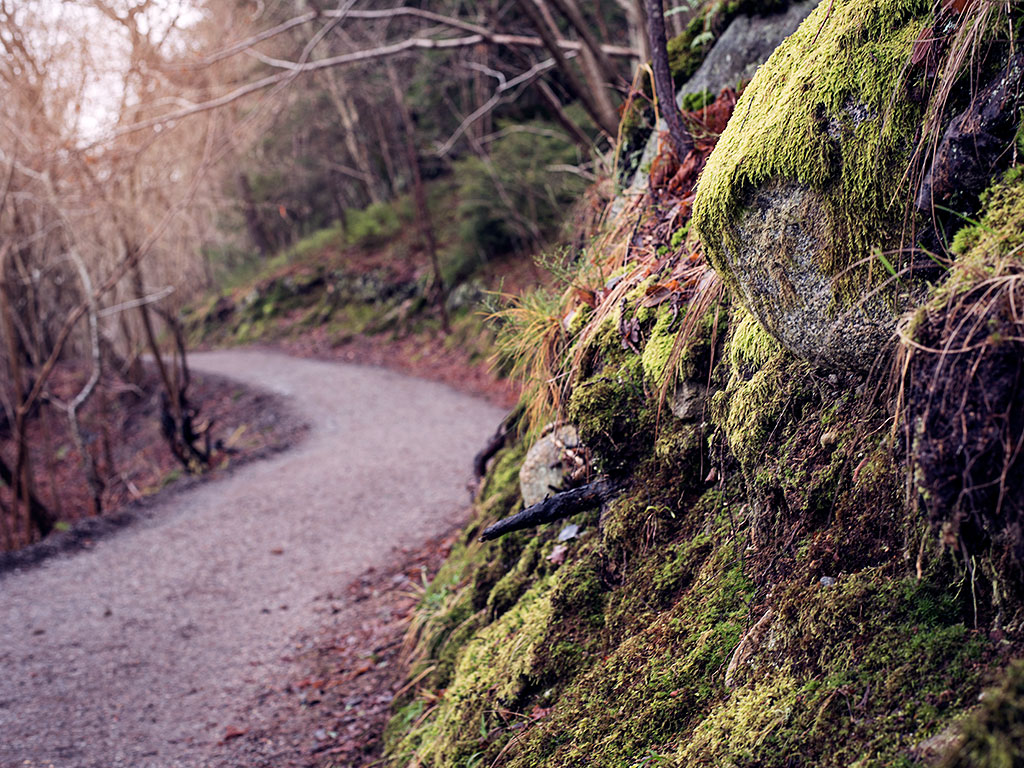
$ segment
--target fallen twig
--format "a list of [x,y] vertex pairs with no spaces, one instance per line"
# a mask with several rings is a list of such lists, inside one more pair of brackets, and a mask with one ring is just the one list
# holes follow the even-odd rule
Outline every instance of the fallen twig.
[[483,531],[479,540],[486,541],[495,539],[507,533],[537,526],[597,507],[613,496],[619,489],[619,484],[607,479],[600,479],[577,488],[557,494],[527,508],[516,514],[500,520]]

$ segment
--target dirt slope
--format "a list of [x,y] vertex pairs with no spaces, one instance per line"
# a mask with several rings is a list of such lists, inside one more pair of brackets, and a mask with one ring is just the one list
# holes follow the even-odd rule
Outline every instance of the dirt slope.
[[194,367],[285,394],[312,429],[301,445],[275,458],[245,467],[229,477],[167,497],[153,515],[81,552],[51,559],[36,568],[0,575],[0,764],[85,768],[201,766],[208,748],[225,734],[235,702],[249,698],[296,648],[288,639],[315,622],[313,597],[386,560],[395,546],[413,546],[457,522],[464,508],[471,457],[503,415],[496,408],[443,387],[374,368],[300,360],[273,353],[235,350],[196,354]]

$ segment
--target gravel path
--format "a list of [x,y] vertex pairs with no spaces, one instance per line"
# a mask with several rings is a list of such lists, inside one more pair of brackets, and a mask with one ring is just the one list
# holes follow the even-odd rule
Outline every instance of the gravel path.
[[167,497],[135,524],[99,540],[91,550],[53,557],[38,566],[0,576],[0,766],[79,768],[202,766],[207,749],[224,735],[235,706],[253,696],[263,681],[282,668],[291,636],[317,622],[312,598],[386,561],[395,547],[411,547],[451,526],[464,513],[472,456],[503,416],[497,408],[444,387],[374,368],[309,361],[261,351],[221,351],[193,355],[195,369],[223,375],[285,395],[312,430],[299,446],[271,459],[246,466],[231,475]]

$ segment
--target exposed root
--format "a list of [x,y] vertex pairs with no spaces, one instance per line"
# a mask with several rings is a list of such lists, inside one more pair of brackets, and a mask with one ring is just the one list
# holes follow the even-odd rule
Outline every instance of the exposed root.
[[1018,268],[1010,274],[982,281],[969,290],[954,294],[943,306],[926,309],[906,350],[905,421],[914,469],[914,482],[933,523],[941,527],[950,544],[960,538],[971,553],[993,544],[1006,546],[1018,559],[1024,557],[1024,341],[1024,273]]

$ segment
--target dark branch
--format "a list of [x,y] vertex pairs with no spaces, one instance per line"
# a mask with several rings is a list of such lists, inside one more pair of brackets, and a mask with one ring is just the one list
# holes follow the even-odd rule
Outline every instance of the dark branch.
[[481,541],[492,540],[510,532],[534,527],[594,508],[602,504],[614,495],[619,488],[618,484],[606,479],[601,479],[575,489],[557,494],[516,514],[501,520],[484,530],[480,537]]
[[500,449],[504,447],[509,437],[513,432],[521,414],[521,409],[515,409],[504,418],[494,434],[487,443],[475,456],[473,462],[474,475],[476,480],[481,480],[486,473],[487,463]]
[[659,110],[668,127],[672,143],[678,159],[681,163],[692,148],[692,140],[689,133],[683,124],[675,99],[675,90],[668,59],[666,35],[662,0],[647,0],[648,29],[655,89]]

